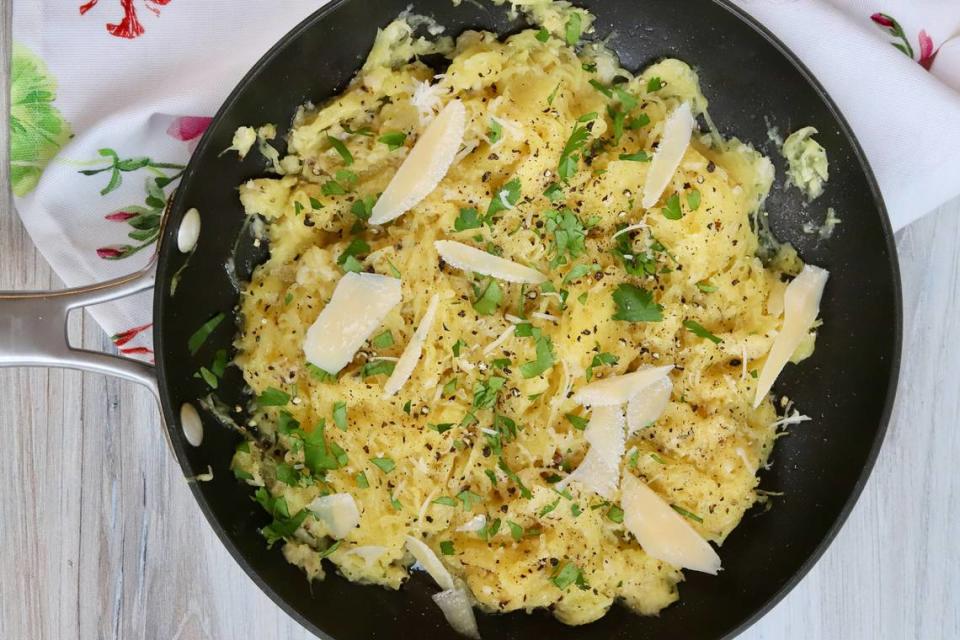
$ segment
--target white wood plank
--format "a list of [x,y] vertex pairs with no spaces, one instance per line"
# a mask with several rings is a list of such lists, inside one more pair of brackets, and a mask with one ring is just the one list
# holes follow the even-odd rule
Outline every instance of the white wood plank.
[[[0,638],[211,639],[233,638],[304,639],[312,637],[258,591],[220,545],[201,516],[162,438],[158,414],[149,395],[133,385],[68,371],[0,370],[0,437],[3,444],[0,502]],[[960,539],[960,475],[955,472],[960,439],[955,417],[960,414],[960,348],[956,337],[960,327],[960,201],[904,231],[899,238],[907,317],[903,369],[894,421],[872,477],[850,519],[828,552],[796,590],[742,638],[753,640],[960,638],[960,559],[954,540]],[[23,231],[13,212],[8,188],[6,127],[0,127],[0,183],[3,189],[0,211],[0,289],[50,288],[60,286]],[[86,348],[110,348],[97,326],[77,315],[70,328]],[[3,3],[3,14],[1,82],[7,84],[10,3]],[[4,91],[0,112],[8,109]]]

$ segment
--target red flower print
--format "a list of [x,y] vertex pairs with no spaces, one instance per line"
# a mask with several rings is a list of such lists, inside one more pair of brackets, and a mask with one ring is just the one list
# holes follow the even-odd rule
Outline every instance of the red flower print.
[[126,256],[125,247],[108,246],[96,249],[97,256],[103,259],[120,259]]
[[933,62],[936,55],[934,48],[932,39],[926,31],[922,29],[919,33],[918,37],[920,46],[920,51],[919,64],[924,68],[929,70]]
[[166,131],[168,135],[178,140],[183,141],[188,143],[188,149],[192,152],[199,141],[200,136],[206,131],[212,121],[212,117],[198,116],[182,116],[174,119]]
[[143,331],[151,327],[153,323],[150,323],[135,327],[111,336],[111,339],[115,345],[122,346],[130,341]]
[[896,21],[888,15],[879,12],[871,15],[871,20],[877,24],[883,27],[888,28],[894,27]]
[[[116,24],[106,23],[106,29],[112,36],[130,39],[136,38],[144,33],[144,28],[138,19],[134,0],[120,0],[120,4],[123,11],[123,17],[120,23]],[[142,0],[145,7],[159,16],[159,7],[167,5],[172,0]],[[98,4],[99,0],[89,0],[78,8],[81,16]]]
[[129,220],[137,216],[138,214],[133,212],[121,211],[116,212],[112,213],[105,216],[105,219],[109,221],[122,222]]
[[[870,19],[899,41],[890,44],[912,59],[915,58],[914,50],[904,30],[898,21],[888,14],[878,12],[871,15]],[[918,39],[920,50],[918,61],[923,68],[929,70],[934,60],[936,53],[932,39],[925,30],[921,29],[918,35]]]

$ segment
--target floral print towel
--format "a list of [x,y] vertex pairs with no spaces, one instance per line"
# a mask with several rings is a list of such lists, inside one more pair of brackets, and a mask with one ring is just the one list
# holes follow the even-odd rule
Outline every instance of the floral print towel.
[[[67,285],[85,284],[127,274],[143,265],[157,237],[161,212],[193,149],[222,100],[251,65],[290,28],[324,4],[324,0],[86,0],[15,0],[10,96],[11,181],[16,207],[32,239]],[[804,60],[839,104],[865,148],[879,179],[895,227],[902,226],[960,192],[960,0],[733,0],[775,33]],[[90,310],[122,353],[151,359],[149,293]]]

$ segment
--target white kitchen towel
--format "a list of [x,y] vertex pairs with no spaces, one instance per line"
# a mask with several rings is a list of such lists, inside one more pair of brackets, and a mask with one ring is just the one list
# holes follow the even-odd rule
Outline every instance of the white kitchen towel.
[[[101,281],[134,271],[145,263],[155,241],[159,214],[194,146],[223,99],[250,66],[289,29],[323,4],[325,0],[16,0],[13,9],[13,57],[11,73],[11,175],[16,207],[32,239],[60,277],[71,286]],[[960,0],[734,0],[776,34],[806,63],[835,99],[863,145],[875,171],[895,228],[899,228],[960,193]],[[149,293],[90,310],[123,353],[151,359]]]

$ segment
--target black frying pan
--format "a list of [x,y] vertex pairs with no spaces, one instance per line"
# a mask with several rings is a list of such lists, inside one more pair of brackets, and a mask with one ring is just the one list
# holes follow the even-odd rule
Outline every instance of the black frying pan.
[[[620,605],[588,627],[567,628],[545,612],[478,616],[484,638],[669,639],[714,639],[734,636],[776,603],[809,569],[838,530],[860,492],[877,455],[893,401],[901,344],[901,306],[898,269],[891,229],[873,176],[847,124],[820,86],[782,44],[725,0],[601,0],[581,2],[596,14],[598,35],[607,36],[627,69],[638,69],[665,55],[684,59],[698,70],[712,115],[720,130],[764,148],[769,121],[784,131],[813,124],[830,156],[831,177],[825,193],[806,214],[798,192],[778,182],[767,203],[775,235],[794,243],[806,261],[828,268],[832,274],[821,307],[826,324],[820,329],[816,354],[800,366],[787,367],[776,386],[814,419],[778,442],[771,469],[762,474],[762,488],[784,494],[768,512],[751,511],[719,551],[725,568],[717,578],[689,571],[678,602],[655,617],[639,618]],[[213,466],[213,481],[191,484],[195,498],[218,536],[251,578],[280,606],[317,635],[339,640],[412,637],[457,638],[430,597],[437,589],[422,573],[415,576],[398,592],[353,584],[334,574],[310,587],[301,571],[285,562],[278,548],[268,550],[258,530],[268,519],[228,469],[238,435],[206,414],[202,446],[190,446],[179,427],[179,406],[206,394],[204,383],[193,375],[219,348],[230,348],[236,327],[224,321],[194,357],[187,350],[188,337],[217,312],[234,313],[239,298],[232,271],[244,279],[265,258],[268,247],[254,248],[246,233],[236,186],[264,172],[256,153],[239,163],[233,154],[221,157],[237,126],[275,122],[282,137],[296,107],[308,100],[321,102],[345,86],[364,60],[377,30],[405,8],[410,0],[338,0],[307,18],[261,59],[227,99],[190,162],[172,203],[159,254],[154,311],[158,390],[173,449],[186,475],[195,476]],[[56,364],[116,371],[116,367],[97,357],[47,345],[39,356],[27,354],[17,342],[37,332],[41,306],[52,313],[115,295],[101,289],[81,293],[20,295],[0,294],[0,364]],[[505,33],[523,28],[502,8],[465,2],[455,9],[448,0],[416,3],[415,11],[433,16],[454,35],[470,27]],[[204,222],[198,248],[183,272],[174,296],[168,284],[187,258],[176,250],[175,232],[186,209],[199,208]],[[818,242],[801,231],[803,221],[821,220],[827,205],[835,208],[844,219],[831,240]],[[227,405],[246,404],[240,371],[230,368],[218,392]],[[142,381],[150,374],[139,365],[124,365],[121,375]],[[128,291],[149,285],[142,277],[120,286]],[[780,177],[785,174],[781,158],[767,145]],[[32,312],[35,326],[22,323],[24,314]],[[63,339],[47,332],[48,345]]]

